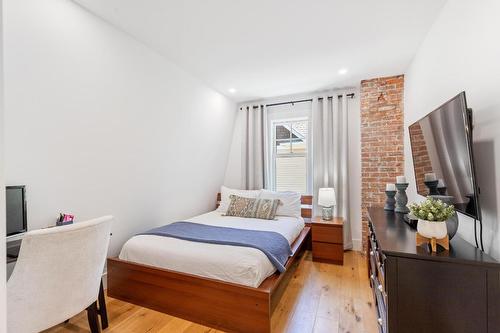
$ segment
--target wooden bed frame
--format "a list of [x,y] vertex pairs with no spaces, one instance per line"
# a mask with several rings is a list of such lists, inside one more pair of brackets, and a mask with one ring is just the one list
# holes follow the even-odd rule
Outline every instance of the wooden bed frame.
[[[256,332],[269,333],[271,329],[271,315],[278,303],[286,287],[302,253],[310,240],[310,227],[306,226],[299,235],[292,245],[292,255],[285,264],[286,270],[283,274],[276,273],[264,280],[260,286],[255,288],[203,277],[135,263],[114,258],[107,258],[107,290],[108,296],[214,328],[230,332],[237,332],[252,333]],[[307,221],[311,216],[312,196],[302,196],[302,215]],[[217,208],[220,202],[220,192],[217,197]]]

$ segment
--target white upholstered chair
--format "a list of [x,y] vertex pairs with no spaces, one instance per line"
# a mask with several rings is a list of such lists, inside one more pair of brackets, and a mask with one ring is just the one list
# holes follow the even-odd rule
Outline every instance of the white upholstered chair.
[[17,262],[13,272],[7,283],[7,324],[9,333],[29,333],[38,332],[63,322],[89,307],[89,322],[93,332],[97,323],[96,304],[109,243],[112,217],[106,216],[95,219],[70,225],[32,231],[28,232],[23,239]]

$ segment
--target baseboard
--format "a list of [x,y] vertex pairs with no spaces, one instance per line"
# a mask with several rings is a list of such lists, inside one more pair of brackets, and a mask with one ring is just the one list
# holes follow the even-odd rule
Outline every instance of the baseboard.
[[352,240],[353,244],[353,250],[356,251],[362,251],[362,243],[361,239],[354,239]]

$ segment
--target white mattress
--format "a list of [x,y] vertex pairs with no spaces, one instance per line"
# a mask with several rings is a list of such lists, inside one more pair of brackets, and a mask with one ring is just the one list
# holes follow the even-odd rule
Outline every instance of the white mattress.
[[[276,270],[264,253],[257,249],[245,247],[194,242],[167,237],[152,235],[139,235],[133,237],[125,243],[119,256],[120,259],[138,263],[225,281],[253,287],[257,287],[269,276],[273,274]],[[303,218],[280,216],[275,220],[268,220],[223,216],[220,212],[214,211],[187,220],[185,221],[209,225],[255,230],[272,231],[280,233],[292,244],[304,227],[304,222]]]

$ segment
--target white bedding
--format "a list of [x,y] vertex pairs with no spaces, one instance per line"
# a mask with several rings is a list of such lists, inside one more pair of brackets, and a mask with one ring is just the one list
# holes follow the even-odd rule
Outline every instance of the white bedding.
[[[214,244],[201,243],[154,235],[139,235],[133,237],[125,243],[119,256],[120,259],[181,272],[225,281],[253,287],[257,287],[269,276],[273,274],[276,270],[264,253],[257,249],[244,247]],[[255,230],[273,231],[281,234],[292,244],[304,227],[304,219],[295,217],[277,216],[277,220],[266,220],[225,216],[221,216],[221,212],[213,211],[187,220],[185,221],[209,225]]]

